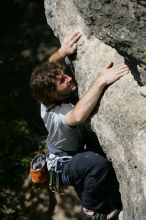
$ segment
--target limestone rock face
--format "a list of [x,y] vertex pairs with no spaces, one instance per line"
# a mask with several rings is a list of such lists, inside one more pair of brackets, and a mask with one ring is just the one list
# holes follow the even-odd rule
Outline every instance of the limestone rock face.
[[[94,115],[91,119],[91,126],[96,133],[102,146],[108,157],[112,161],[117,174],[118,179],[120,183],[120,190],[122,195],[122,199],[124,207],[123,218],[125,220],[146,220],[146,89],[143,85],[142,90],[133,76],[138,73],[128,74],[112,85],[106,90],[101,100],[100,104],[96,110]],[[78,51],[76,59],[73,63],[75,67],[75,73],[79,88],[79,94],[80,96],[86,92],[93,81],[100,73],[102,69],[109,61],[113,61],[114,65],[124,61],[124,58],[114,49],[107,45],[97,38],[98,37],[96,27],[91,26],[87,21],[89,21],[89,9],[91,8],[86,3],[83,9],[82,5],[84,1],[74,0],[45,0],[45,5],[46,15],[48,23],[51,27],[56,35],[62,40],[65,35],[74,31],[78,31],[82,32],[82,37],[79,42]],[[92,8],[102,5],[101,1],[96,0],[92,1],[87,0],[86,2],[92,2]],[[96,15],[98,18],[98,10],[95,10]],[[122,29],[127,28],[123,24]],[[103,3],[110,2],[104,0]],[[87,16],[84,12],[88,11]],[[106,37],[106,32],[103,33]],[[92,18],[95,14],[91,15]],[[136,1],[130,1],[136,3]]]
[[97,0],[93,1],[89,0],[73,0],[80,14],[84,19],[85,23],[90,27],[90,31],[93,32],[96,37],[104,42],[109,45],[117,49],[117,51],[127,59],[128,59],[135,70],[140,67],[141,69],[141,78],[146,84],[146,67],[144,63],[146,64],[146,56],[144,56],[144,52],[146,49],[146,1],[142,0],[136,1],[138,0]]

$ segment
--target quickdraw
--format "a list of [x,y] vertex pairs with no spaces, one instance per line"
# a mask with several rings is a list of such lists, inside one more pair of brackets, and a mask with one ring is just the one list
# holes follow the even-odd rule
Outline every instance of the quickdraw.
[[52,192],[60,193],[64,193],[64,191],[61,181],[61,174],[60,172],[56,172],[52,170],[50,170],[49,173],[49,187]]

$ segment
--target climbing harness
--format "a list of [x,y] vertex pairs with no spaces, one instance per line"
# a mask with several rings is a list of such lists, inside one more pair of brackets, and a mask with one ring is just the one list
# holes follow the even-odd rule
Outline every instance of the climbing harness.
[[65,193],[64,192],[63,188],[64,182],[66,186],[69,182],[67,178],[62,174],[64,165],[70,160],[72,156],[63,156],[59,153],[61,152],[50,153],[48,150],[44,150],[39,153],[34,157],[30,164],[30,173],[31,179],[33,183],[44,183],[48,182],[49,184],[49,188],[52,192],[63,193]]
[[47,167],[49,174],[49,187],[52,192],[64,193],[62,192],[64,192],[63,188],[62,177],[63,166],[64,168],[65,163],[69,162],[69,161],[71,158],[71,156],[62,156],[56,155],[52,153],[51,153],[46,156],[47,166]]

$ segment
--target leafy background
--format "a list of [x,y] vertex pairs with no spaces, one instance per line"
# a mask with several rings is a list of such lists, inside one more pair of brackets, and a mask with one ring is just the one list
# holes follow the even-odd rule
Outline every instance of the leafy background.
[[[38,142],[46,135],[46,131],[40,118],[39,113],[39,106],[32,97],[29,85],[30,75],[35,65],[47,59],[59,46],[59,41],[53,35],[52,31],[47,24],[44,11],[43,1],[37,0],[6,0],[1,1],[0,14],[0,69],[0,104],[1,102],[0,111],[0,186],[1,190],[0,195],[1,206],[0,207],[0,219],[36,219],[45,219],[45,213],[47,217],[49,199],[52,198],[54,202],[49,207],[54,209],[56,200],[53,194],[50,193],[45,186],[39,186],[35,187],[31,184],[28,176],[29,172],[29,165],[30,161],[38,149]],[[46,195],[46,199],[42,197]],[[50,220],[51,218],[51,210],[50,212]],[[49,192],[50,197],[47,196]]]

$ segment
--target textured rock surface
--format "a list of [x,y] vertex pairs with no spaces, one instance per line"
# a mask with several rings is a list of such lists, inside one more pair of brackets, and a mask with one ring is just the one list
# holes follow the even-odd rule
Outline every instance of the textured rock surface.
[[[146,220],[146,108],[145,87],[141,89],[131,73],[130,73],[115,83],[105,91],[104,95],[101,100],[100,104],[96,110],[94,115],[91,120],[91,124],[98,136],[100,142],[108,156],[113,162],[120,184],[120,191],[121,191],[124,208],[123,219],[126,220]],[[97,34],[96,28],[94,28],[88,24],[89,19],[85,15],[81,16],[81,8],[84,11],[89,10],[88,3],[86,7],[82,8],[82,1],[64,0],[61,1],[57,0],[45,0],[46,15],[48,23],[60,40],[67,34],[74,31],[81,31],[83,35],[79,43],[77,58],[74,63],[76,74],[76,78],[79,84],[79,94],[81,95],[88,89],[90,85],[98,75],[106,63],[111,60],[116,64],[124,60],[124,58],[119,55],[116,50],[105,44],[96,38]],[[93,7],[95,3],[95,9],[102,1],[92,1]],[[98,16],[98,11],[91,16]],[[133,45],[135,45],[136,39],[133,39]],[[132,4],[136,4],[135,0]],[[133,72],[134,75],[138,73]],[[128,51],[132,51],[132,48]]]
[[141,65],[141,78],[146,82],[146,74],[144,74],[146,70],[145,64],[146,62],[146,57],[144,56],[144,52],[146,49],[146,1],[144,0],[113,0],[115,1],[109,0],[92,0],[94,1],[88,0],[74,0],[75,5],[76,5],[79,12],[84,19],[85,23],[90,26],[90,31],[99,39],[112,46],[116,48],[120,54],[124,55],[124,57],[130,61],[135,70],[137,69],[137,64],[140,68]]

